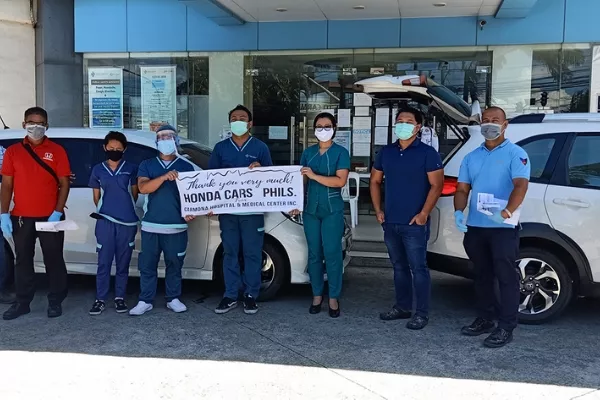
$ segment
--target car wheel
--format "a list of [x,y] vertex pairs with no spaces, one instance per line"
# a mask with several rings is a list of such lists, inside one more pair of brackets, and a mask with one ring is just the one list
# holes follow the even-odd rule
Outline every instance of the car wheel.
[[526,247],[521,249],[517,263],[517,267],[520,277],[520,289],[519,322],[525,324],[541,324],[549,321],[559,316],[570,303],[573,296],[573,281],[563,261],[547,250],[536,248]]
[[[262,254],[261,288],[258,300],[263,301],[267,301],[275,298],[280,289],[288,282],[289,270],[286,253],[277,243],[275,240],[265,237]],[[221,284],[224,291],[223,266],[223,254],[221,249],[216,267],[213,272],[213,279]],[[242,271],[244,270],[244,266],[243,257],[240,255],[239,263]]]

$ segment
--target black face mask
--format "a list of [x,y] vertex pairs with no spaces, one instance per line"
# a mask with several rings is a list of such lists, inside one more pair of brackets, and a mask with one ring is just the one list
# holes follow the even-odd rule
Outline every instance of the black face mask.
[[105,152],[108,159],[115,162],[118,161],[120,161],[123,156],[124,151],[114,150],[106,150]]

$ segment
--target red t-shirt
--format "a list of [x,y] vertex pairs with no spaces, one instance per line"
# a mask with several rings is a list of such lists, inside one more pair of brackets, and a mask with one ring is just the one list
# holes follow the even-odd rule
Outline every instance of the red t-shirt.
[[[49,217],[55,209],[58,198],[58,185],[50,173],[40,166],[19,142],[10,146],[5,152],[1,172],[2,176],[12,176],[14,184],[13,189],[13,195],[14,207],[11,214],[15,216],[30,217]],[[63,147],[46,138],[41,144],[32,148],[39,158],[54,170],[58,177],[69,177],[71,172],[68,157]],[[23,144],[29,144],[28,138],[24,138]]]

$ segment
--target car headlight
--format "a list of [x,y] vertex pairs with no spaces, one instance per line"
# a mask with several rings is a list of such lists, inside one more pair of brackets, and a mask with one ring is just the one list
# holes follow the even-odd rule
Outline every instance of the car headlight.
[[282,212],[282,213],[286,218],[295,223],[299,225],[303,225],[303,222],[302,213],[301,213],[297,215],[292,215],[288,213]]

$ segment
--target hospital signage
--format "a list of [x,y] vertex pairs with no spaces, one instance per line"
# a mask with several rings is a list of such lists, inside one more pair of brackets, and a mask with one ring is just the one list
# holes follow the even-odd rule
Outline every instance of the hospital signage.
[[205,215],[212,211],[215,214],[255,213],[272,212],[288,212],[295,209],[303,211],[304,196],[303,179],[301,175],[299,166],[276,166],[278,167],[240,168],[185,172],[179,173],[177,181],[181,202],[182,216],[191,215]]

